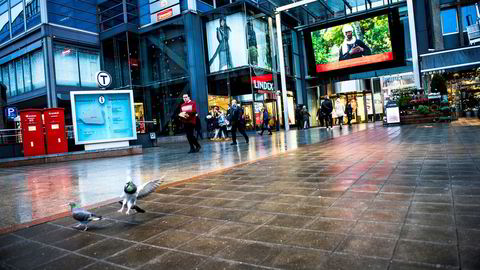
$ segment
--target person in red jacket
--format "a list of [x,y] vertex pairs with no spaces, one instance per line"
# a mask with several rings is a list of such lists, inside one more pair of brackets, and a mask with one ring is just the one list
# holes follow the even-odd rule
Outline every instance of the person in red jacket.
[[196,124],[196,113],[197,115],[196,106],[196,102],[190,99],[189,94],[184,94],[183,97],[184,102],[181,106],[179,116],[184,124],[185,129],[188,141],[190,145],[190,151],[187,153],[194,153],[199,151],[201,147],[194,135],[195,128]]

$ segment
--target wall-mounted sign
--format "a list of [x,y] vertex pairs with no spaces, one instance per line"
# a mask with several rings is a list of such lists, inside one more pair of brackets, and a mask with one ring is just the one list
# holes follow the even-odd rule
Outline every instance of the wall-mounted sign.
[[171,7],[160,11],[151,15],[151,22],[154,23],[158,22],[171,18],[175,16],[180,15],[180,5],[178,4],[176,5]]
[[104,71],[100,71],[96,73],[96,78],[98,86],[102,88],[106,88],[110,86],[112,82],[112,78],[110,74],[108,72]]
[[258,93],[260,93],[260,91],[275,91],[274,85],[273,82],[273,75],[271,74],[264,74],[266,75],[252,76],[251,81],[254,90],[259,90]]
[[7,119],[13,121],[18,115],[18,109],[15,107],[6,107],[5,110],[5,115]]
[[179,0],[160,0],[150,4],[150,13],[152,14],[169,7],[179,4]]
[[136,138],[136,126],[133,105],[133,90],[110,90],[108,91],[74,91],[70,92],[72,111],[73,125],[76,144],[88,144],[109,142],[135,140]]

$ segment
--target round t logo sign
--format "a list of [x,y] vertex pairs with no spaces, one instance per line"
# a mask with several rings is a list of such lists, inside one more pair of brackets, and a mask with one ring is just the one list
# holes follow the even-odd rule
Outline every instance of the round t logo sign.
[[112,77],[111,76],[108,72],[104,71],[100,71],[96,73],[96,78],[98,86],[102,88],[106,88],[110,86],[112,81]]

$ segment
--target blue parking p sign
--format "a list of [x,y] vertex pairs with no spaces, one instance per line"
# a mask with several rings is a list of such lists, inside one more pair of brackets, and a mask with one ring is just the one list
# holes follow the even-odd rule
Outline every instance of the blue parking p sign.
[[5,110],[5,114],[7,119],[10,120],[14,120],[18,115],[18,109],[15,107],[6,107]]

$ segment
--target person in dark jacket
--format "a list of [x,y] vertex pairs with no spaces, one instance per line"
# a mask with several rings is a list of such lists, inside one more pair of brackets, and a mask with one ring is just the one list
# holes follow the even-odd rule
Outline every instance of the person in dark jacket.
[[347,105],[346,109],[346,113],[348,121],[348,125],[351,126],[351,122],[353,115],[353,109],[350,101]]
[[301,112],[301,107],[300,105],[295,108],[295,118],[298,130],[303,129],[303,123],[304,125],[302,110]]
[[331,101],[328,96],[329,95],[325,95],[324,100],[321,107],[324,117],[325,115],[326,125],[327,129],[331,129],[333,124],[332,117],[333,105]]
[[195,125],[196,132],[196,136],[197,140],[203,140],[203,136],[202,132],[201,121],[197,113],[196,115],[196,127]]
[[270,136],[271,134],[272,136],[272,131],[270,126],[269,123],[269,116],[268,111],[266,107],[264,107],[263,114],[263,120],[262,129],[260,133],[258,134],[262,136],[265,129],[267,129]]
[[229,110],[228,114],[230,115],[230,119],[229,122],[231,123],[232,127],[231,132],[232,130],[232,141],[231,145],[237,145],[236,136],[236,132],[238,128],[239,131],[244,137],[247,144],[249,143],[249,139],[248,136],[245,131],[245,122],[243,110],[239,104],[238,106],[236,100],[232,100],[232,104],[230,109]]
[[319,121],[320,127],[323,127],[324,125],[324,117],[321,107],[317,110],[316,118],[317,116],[317,121]]

